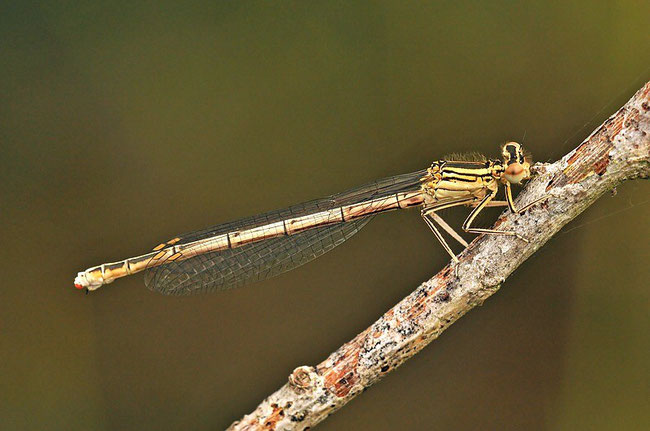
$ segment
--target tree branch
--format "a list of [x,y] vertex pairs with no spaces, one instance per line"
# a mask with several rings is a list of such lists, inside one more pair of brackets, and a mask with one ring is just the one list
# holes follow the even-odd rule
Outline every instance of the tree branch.
[[475,239],[459,257],[459,263],[448,265],[435,276],[421,285],[368,328],[344,345],[315,367],[303,366],[296,368],[285,385],[268,397],[252,412],[230,426],[229,430],[303,430],[317,424],[422,349],[459,318],[494,294],[509,275],[565,225],[583,211],[603,194],[628,179],[647,178],[650,174],[650,82],[647,82],[633,97],[574,150],[555,163],[535,165],[536,176],[526,186],[517,199],[519,208],[546,194],[550,197],[520,215],[506,211],[496,224],[500,230],[515,231],[528,239],[528,243],[509,236],[484,235]]

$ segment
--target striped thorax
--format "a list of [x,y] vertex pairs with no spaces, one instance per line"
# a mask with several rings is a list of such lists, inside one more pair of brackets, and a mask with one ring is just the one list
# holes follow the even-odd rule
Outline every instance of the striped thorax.
[[422,191],[426,193],[425,204],[431,204],[453,198],[470,198],[483,199],[488,191],[497,191],[500,184],[517,184],[530,177],[530,161],[519,144],[515,142],[508,142],[502,148],[503,161],[499,160],[488,160],[477,154],[452,157],[457,159],[434,161],[427,171],[427,175],[422,178]]

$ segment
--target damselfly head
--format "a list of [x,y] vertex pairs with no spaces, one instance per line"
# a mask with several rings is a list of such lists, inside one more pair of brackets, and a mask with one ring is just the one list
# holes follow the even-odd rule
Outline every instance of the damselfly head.
[[532,162],[530,155],[526,153],[520,144],[516,142],[507,142],[502,147],[502,153],[504,165],[503,179],[513,184],[518,184],[522,181],[530,178],[530,166]]

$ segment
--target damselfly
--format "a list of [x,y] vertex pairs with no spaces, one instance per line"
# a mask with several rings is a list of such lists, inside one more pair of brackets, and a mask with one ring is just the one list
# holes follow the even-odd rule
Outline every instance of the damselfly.
[[[178,295],[207,291],[224,290],[271,277],[299,266],[329,251],[356,233],[376,214],[387,211],[421,206],[421,215],[449,255],[457,262],[456,256],[440,233],[439,226],[466,248],[467,242],[435,213],[446,208],[461,206],[474,207],[461,227],[466,233],[507,235],[526,240],[515,232],[473,227],[476,216],[487,206],[508,206],[510,211],[521,213],[540,200],[535,201],[518,210],[513,203],[511,187],[530,177],[531,160],[518,143],[508,142],[501,147],[502,160],[491,160],[478,155],[452,157],[448,160],[435,161],[428,169],[388,178],[327,198],[301,204],[178,236],[155,247],[152,252],[139,256],[90,268],[78,274],[74,283],[77,288],[93,290],[122,277],[146,270],[145,283],[151,289],[165,294]],[[494,201],[500,185],[505,187],[505,201]]]

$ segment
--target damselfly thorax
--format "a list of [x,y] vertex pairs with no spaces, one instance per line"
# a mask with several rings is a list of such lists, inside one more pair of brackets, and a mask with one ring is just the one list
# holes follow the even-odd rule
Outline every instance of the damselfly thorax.
[[[521,209],[515,209],[510,186],[529,178],[531,161],[518,143],[508,142],[502,146],[502,160],[489,160],[479,155],[453,156],[433,163],[428,169],[383,179],[361,187],[326,198],[305,203],[178,236],[155,247],[151,252],[135,257],[90,268],[78,274],[75,280],[76,288],[94,290],[121,277],[146,270],[145,282],[149,288],[165,294],[187,294],[202,291],[223,290],[271,277],[301,265],[319,256],[340,244],[357,232],[377,213],[420,206],[423,218],[452,259],[458,260],[440,232],[439,226],[466,248],[467,242],[436,214],[439,210],[456,206],[474,207],[461,228],[469,233],[508,235],[524,239],[515,232],[472,227],[473,220],[487,206],[508,206],[512,212],[522,212],[539,201],[534,202]],[[493,200],[502,184],[505,190],[505,201]]]

